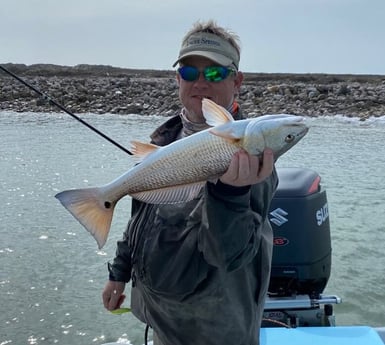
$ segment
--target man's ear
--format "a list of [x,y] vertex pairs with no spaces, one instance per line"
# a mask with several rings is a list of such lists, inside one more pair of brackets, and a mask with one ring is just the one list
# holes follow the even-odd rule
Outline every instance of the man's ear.
[[234,80],[234,86],[236,95],[237,94],[239,94],[241,86],[243,82],[244,76],[242,72],[240,71],[238,71],[236,76]]
[[179,87],[180,84],[180,78],[181,78],[179,73],[177,71],[176,76],[176,80]]

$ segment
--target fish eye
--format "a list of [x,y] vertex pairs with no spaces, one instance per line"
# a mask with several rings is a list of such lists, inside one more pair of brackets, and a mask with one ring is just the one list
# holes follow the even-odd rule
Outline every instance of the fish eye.
[[295,136],[291,134],[288,134],[285,139],[286,144],[287,143],[291,143],[295,138]]

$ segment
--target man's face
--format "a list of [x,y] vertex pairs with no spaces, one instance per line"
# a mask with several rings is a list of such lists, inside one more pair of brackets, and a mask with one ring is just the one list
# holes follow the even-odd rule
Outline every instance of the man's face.
[[[194,81],[184,81],[178,72],[177,75],[177,79],[179,86],[179,97],[183,105],[186,109],[189,120],[193,122],[204,122],[204,118],[202,112],[202,98],[208,98],[212,100],[216,103],[226,108],[232,104],[234,97],[239,91],[243,78],[242,72],[238,72],[235,74],[230,74],[225,80],[218,82],[210,82],[204,79],[203,73],[200,73],[199,78]],[[201,72],[206,67],[219,65],[206,58],[197,56],[192,56],[183,60],[182,66],[190,66],[198,68]]]

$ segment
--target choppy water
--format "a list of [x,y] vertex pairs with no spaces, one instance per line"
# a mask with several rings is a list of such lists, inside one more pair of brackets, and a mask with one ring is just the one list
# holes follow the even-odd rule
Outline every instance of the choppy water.
[[[11,344],[100,344],[119,339],[135,344],[142,344],[144,327],[130,314],[115,316],[104,310],[100,296],[107,276],[105,263],[114,256],[116,240],[120,237],[129,216],[129,197],[118,204],[109,239],[102,251],[98,251],[95,241],[68,213],[53,197],[57,192],[69,188],[103,184],[118,176],[134,164],[133,159],[64,114],[40,114],[0,112],[0,193],[2,204],[0,212],[0,345]],[[337,323],[342,325],[355,324],[377,326],[385,326],[385,187],[385,117],[361,122],[355,119],[336,117],[330,118],[308,119],[312,127],[306,138],[279,160],[278,166],[298,166],[312,168],[320,173],[328,194],[332,233],[333,257],[332,275],[325,292],[341,296],[344,303],[336,307]],[[158,117],[99,115],[88,114],[82,117],[127,147],[130,139],[146,139],[152,129],[165,119]]]

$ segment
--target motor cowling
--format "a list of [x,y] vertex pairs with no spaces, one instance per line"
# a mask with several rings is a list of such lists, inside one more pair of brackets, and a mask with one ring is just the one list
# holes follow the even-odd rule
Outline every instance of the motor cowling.
[[331,269],[331,242],[328,206],[326,192],[321,185],[321,177],[317,172],[306,168],[278,168],[279,186],[270,206],[269,218],[274,234],[274,242],[271,274],[269,290],[270,295],[287,296],[298,294],[319,295],[327,285]]

